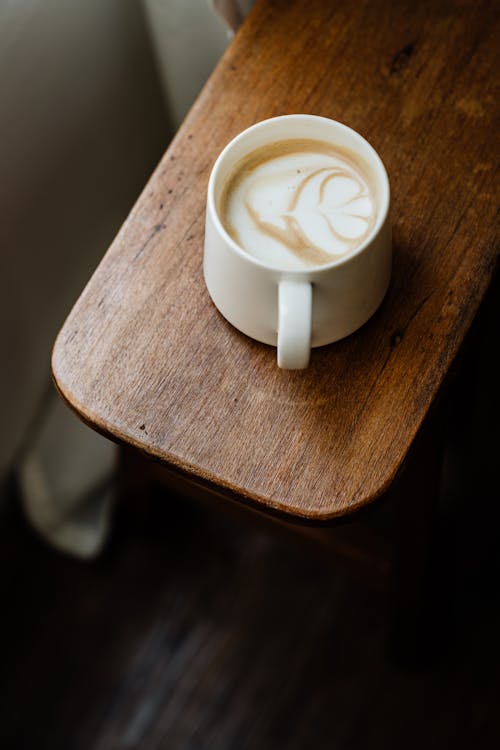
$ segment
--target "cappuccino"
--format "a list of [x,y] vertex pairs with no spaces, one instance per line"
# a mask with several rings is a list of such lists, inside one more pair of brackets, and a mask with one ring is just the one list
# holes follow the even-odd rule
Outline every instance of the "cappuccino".
[[377,200],[376,191],[364,162],[352,152],[325,141],[310,139],[291,139],[271,143],[250,153],[235,166],[224,185],[219,203],[219,214],[225,230],[242,249],[264,263],[284,269],[297,269],[326,265],[351,253],[367,239],[375,224],[377,213]]

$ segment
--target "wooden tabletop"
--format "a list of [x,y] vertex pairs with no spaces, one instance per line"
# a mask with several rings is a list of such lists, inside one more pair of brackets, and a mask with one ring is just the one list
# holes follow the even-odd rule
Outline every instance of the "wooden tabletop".
[[[217,490],[248,503],[304,519],[332,519],[374,499],[389,486],[406,455],[454,359],[493,276],[499,251],[495,233],[498,112],[494,91],[498,33],[496,3],[476,0],[418,2],[327,0],[259,1],[220,62],[59,334],[53,353],[53,377],[63,397],[88,424],[110,437],[133,446]],[[275,349],[250,340],[226,322],[211,303],[202,276],[205,195],[210,168],[223,146],[242,129],[269,116],[296,112],[314,113],[337,119],[356,129],[372,143],[386,164],[393,193],[394,261],[392,285],[380,310],[361,330],[340,342],[314,351],[307,371],[278,370]]]

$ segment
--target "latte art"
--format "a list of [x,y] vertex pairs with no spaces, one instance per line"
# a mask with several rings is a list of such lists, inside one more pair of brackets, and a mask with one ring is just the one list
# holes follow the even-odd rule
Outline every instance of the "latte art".
[[322,265],[349,254],[367,238],[373,228],[376,217],[376,199],[374,190],[370,187],[364,165],[353,155],[326,142],[302,139],[276,142],[254,152],[237,165],[227,183],[221,199],[221,217],[226,230],[245,251],[262,261],[285,268],[299,268]]

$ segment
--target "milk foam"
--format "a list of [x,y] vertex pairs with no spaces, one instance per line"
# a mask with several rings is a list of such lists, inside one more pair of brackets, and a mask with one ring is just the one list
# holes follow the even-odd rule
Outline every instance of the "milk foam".
[[327,143],[303,139],[278,142],[254,152],[237,166],[228,182],[221,200],[222,220],[228,232],[241,247],[256,258],[271,265],[288,269],[323,265],[350,253],[367,237],[375,222],[376,210],[375,195],[361,169],[349,154]]

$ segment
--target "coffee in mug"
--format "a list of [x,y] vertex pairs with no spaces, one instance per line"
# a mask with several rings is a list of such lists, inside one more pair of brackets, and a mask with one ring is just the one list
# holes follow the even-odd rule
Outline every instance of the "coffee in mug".
[[219,155],[211,172],[208,187],[203,272],[210,297],[223,316],[243,333],[265,344],[277,346],[277,366],[286,369],[302,369],[308,365],[311,347],[319,347],[336,341],[356,331],[371,317],[382,301],[389,284],[391,269],[390,191],[388,177],[380,157],[364,138],[346,125],[324,117],[306,114],[278,116],[255,124],[236,136]]
[[221,196],[219,211],[224,228],[236,243],[248,253],[262,262],[285,269],[297,269],[324,265],[347,255],[356,249],[370,233],[376,221],[377,205],[376,187],[367,166],[355,152],[328,142],[314,139],[289,139],[274,142],[253,151],[237,163],[228,178]]

